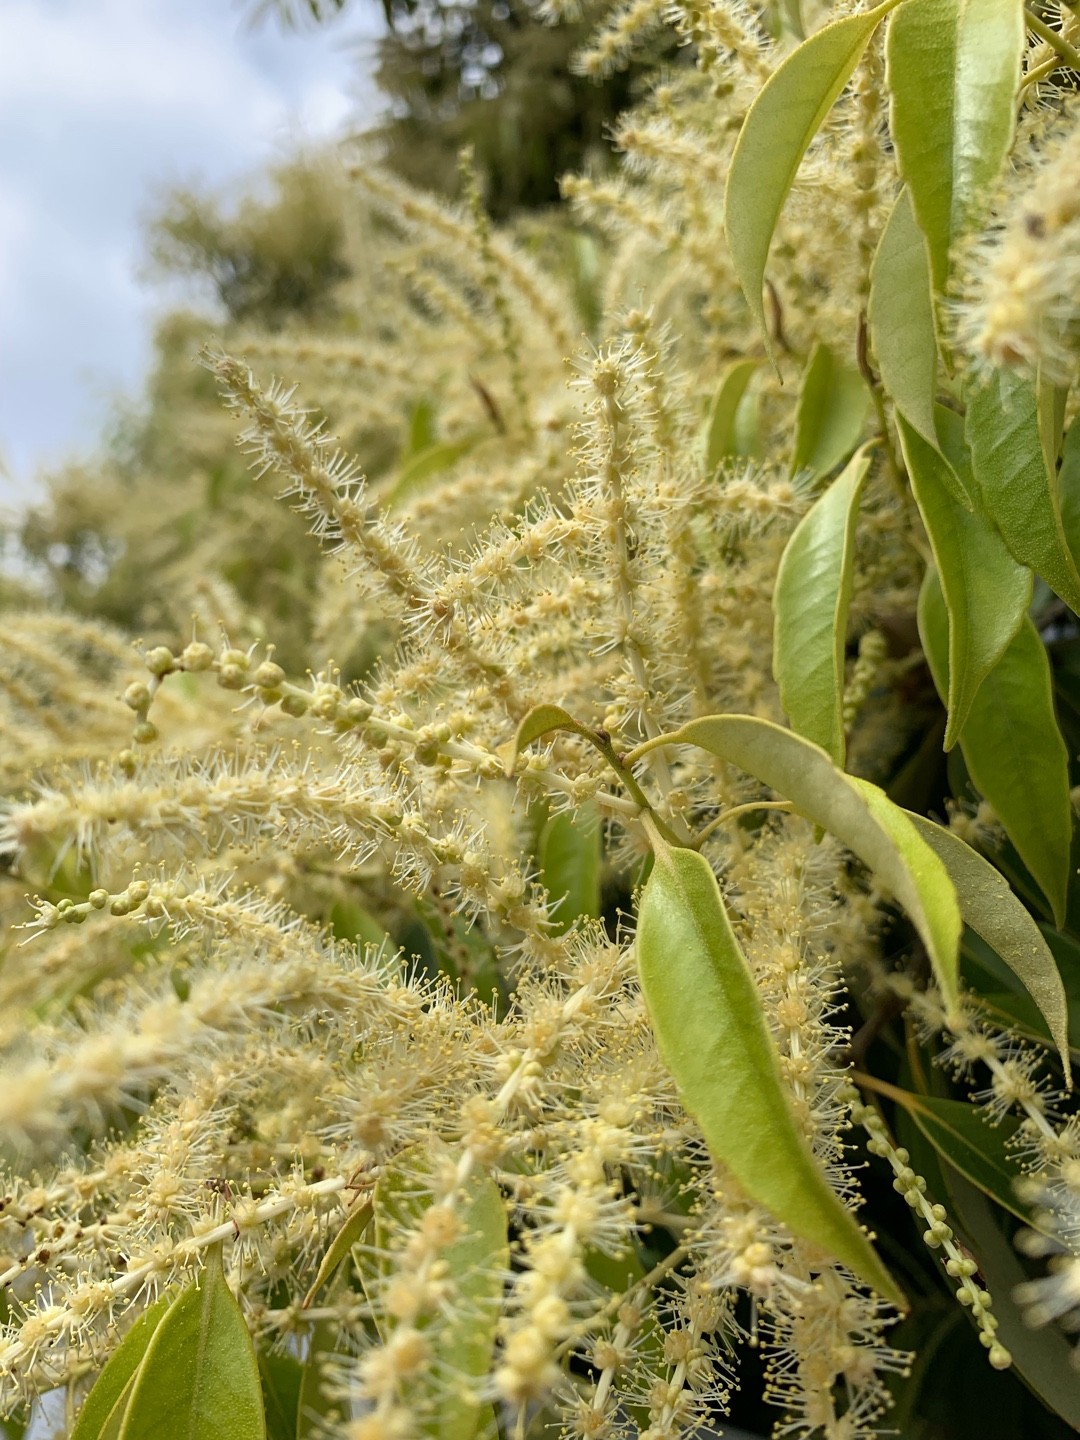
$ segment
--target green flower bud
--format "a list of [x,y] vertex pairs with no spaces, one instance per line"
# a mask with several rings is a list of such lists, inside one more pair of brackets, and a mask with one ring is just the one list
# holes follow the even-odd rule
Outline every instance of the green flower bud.
[[147,720],[142,720],[134,727],[133,736],[134,741],[139,744],[151,744],[158,738],[159,733],[156,725]]
[[218,683],[221,688],[234,691],[242,689],[248,681],[245,669],[231,663],[224,663],[219,666],[217,674]]
[[298,695],[286,694],[281,701],[281,709],[283,713],[294,718],[298,718],[304,715],[308,708],[308,703],[305,697]]
[[109,892],[102,888],[98,888],[91,891],[88,897],[88,901],[94,909],[101,910],[105,908],[109,901]]
[[175,667],[175,658],[169,648],[165,646],[157,646],[148,651],[144,657],[147,667],[153,675],[160,677],[170,673]]
[[286,673],[281,666],[272,661],[264,661],[257,667],[252,676],[253,683],[263,689],[274,689],[282,685],[286,678]]

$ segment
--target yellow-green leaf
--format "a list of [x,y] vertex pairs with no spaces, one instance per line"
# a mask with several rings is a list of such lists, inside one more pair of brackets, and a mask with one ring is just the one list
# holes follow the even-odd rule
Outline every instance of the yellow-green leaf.
[[599,814],[594,803],[587,803],[575,811],[557,813],[546,821],[539,837],[537,855],[540,877],[551,901],[551,918],[558,933],[566,933],[578,918],[599,916],[600,910],[601,828]]
[[904,1298],[853,1217],[826,1180],[798,1122],[781,1075],[777,1050],[763,1015],[760,996],[730,924],[711,867],[700,854],[656,841],[654,867],[642,895],[638,918],[636,948],[642,990],[659,1049],[687,1109],[700,1126],[711,1153],[733,1174],[746,1193],[792,1231],[842,1262],[885,1297],[902,1306]]
[[814,347],[803,375],[796,411],[792,475],[808,469],[818,476],[826,476],[853,452],[862,434],[870,399],[866,384],[856,368],[842,363],[827,345],[818,342]]
[[966,430],[977,487],[983,505],[1014,557],[1037,572],[1073,610],[1080,612],[1080,574],[1067,544],[1056,478],[1047,465],[1040,430],[1036,384],[1021,375],[1000,371],[969,393]]
[[[1054,711],[1050,666],[1043,643],[1030,620],[1026,617],[1000,660],[984,679],[958,740],[973,783],[991,805],[1013,845],[1050,902],[1057,924],[1063,923],[1067,895],[1072,824],[1067,751]],[[939,695],[947,696],[949,685],[948,620],[937,572],[929,570],[920,593],[918,615],[920,636]]]
[[862,449],[802,519],[788,542],[780,563],[774,594],[774,674],[780,689],[781,702],[794,729],[826,750],[837,766],[844,766],[843,692],[846,633],[853,578],[854,547],[859,500],[870,458]]
[[914,218],[909,192],[904,188],[894,204],[872,263],[868,315],[870,336],[883,387],[897,409],[928,444],[938,445],[934,412],[937,366],[937,344],[926,241]]
[[166,1292],[136,1320],[106,1363],[78,1412],[69,1440],[105,1440],[111,1421],[113,1434],[118,1433],[122,1412],[117,1413],[118,1403],[130,1390],[131,1382],[143,1359],[155,1331],[175,1297],[175,1292]]
[[[944,744],[950,750],[961,734],[982,683],[1001,658],[1022,623],[1032,599],[1032,573],[1013,558],[996,530],[978,513],[970,511],[955,501],[947,480],[948,464],[938,449],[930,445],[898,415],[898,428],[912,487],[927,531],[943,588],[948,614],[948,721]],[[964,475],[963,421],[951,411],[940,410],[938,415],[943,437],[951,429],[953,470]]]
[[304,1373],[304,1364],[292,1355],[260,1352],[257,1357],[262,1388],[268,1440],[297,1440],[300,1395]]
[[998,174],[1011,145],[1026,36],[1022,0],[905,0],[890,22],[887,44],[887,82],[890,94],[890,128],[900,172],[910,190],[916,218],[928,242],[935,289],[943,294],[948,280],[950,248],[967,227]]
[[694,744],[735,765],[792,802],[794,809],[838,838],[872,870],[907,911],[925,945],[945,1000],[951,1007],[958,999],[958,959],[962,922],[957,898],[945,867],[907,819],[906,814],[877,787],[844,774],[817,745],[769,721],[743,715],[717,715],[700,718],[636,748],[634,759],[663,744]]
[[738,453],[736,426],[738,411],[749,383],[759,365],[758,360],[737,360],[724,370],[709,412],[705,437],[705,467],[707,473],[712,474],[724,458]]
[[[440,1258],[446,1265],[445,1279],[452,1301],[446,1314],[422,1316],[415,1323],[424,1331],[432,1351],[426,1379],[414,1381],[412,1400],[419,1432],[439,1440],[473,1440],[492,1410],[478,1395],[490,1368],[506,1271],[509,1264],[506,1209],[496,1183],[481,1169],[473,1168],[457,1198],[456,1212],[461,1222],[460,1235],[442,1250]],[[418,1225],[434,1199],[432,1180],[438,1161],[430,1146],[417,1145],[399,1155],[381,1174],[374,1193],[376,1241],[380,1255],[390,1260],[400,1239]],[[384,1333],[391,1334],[396,1323],[392,1316],[382,1316]]]
[[724,204],[724,226],[735,270],[753,316],[768,341],[762,295],[768,252],[779,215],[805,152],[823,120],[850,77],[875,28],[899,0],[889,0],[872,11],[847,17],[823,27],[787,56],[756,97],[744,121],[729,167]]
[[567,731],[591,738],[595,733],[560,706],[552,704],[539,704],[531,709],[521,720],[512,741],[501,749],[506,763],[505,767],[507,776],[512,775],[521,751],[536,740],[556,731]]
[[409,459],[386,494],[386,504],[392,508],[400,506],[422,491],[427,482],[441,475],[474,449],[480,441],[488,437],[484,432],[473,432],[455,440],[435,443]]
[[1025,987],[1043,1015],[1062,1059],[1066,1077],[1070,1075],[1067,997],[1057,963],[1039,927],[998,870],[958,836],[927,819],[909,812],[909,819],[944,864],[954,884],[965,923],[999,956]]
[[361,1239],[373,1217],[373,1207],[370,1201],[354,1204],[322,1258],[316,1276],[302,1302],[301,1308],[309,1307],[318,1292],[350,1254],[353,1246]]
[[156,1328],[137,1373],[118,1440],[266,1440],[261,1384],[255,1350],[238,1304],[223,1276],[219,1249],[214,1248],[197,1283],[180,1293]]

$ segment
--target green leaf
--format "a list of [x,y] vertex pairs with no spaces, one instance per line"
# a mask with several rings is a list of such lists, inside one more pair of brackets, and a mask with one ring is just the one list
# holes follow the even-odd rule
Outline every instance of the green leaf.
[[521,751],[536,740],[556,731],[568,731],[591,739],[595,738],[595,732],[574,718],[568,711],[554,704],[539,704],[531,709],[521,720],[512,741],[500,750],[506,761],[505,771],[508,777],[512,775]]
[[340,1327],[335,1321],[321,1320],[311,1329],[308,1351],[301,1378],[297,1410],[297,1440],[324,1440],[327,1433],[333,1433],[334,1423],[338,1417],[339,1403],[332,1394],[332,1383],[326,1364],[339,1354]]
[[301,1308],[309,1307],[320,1289],[331,1277],[350,1254],[353,1246],[362,1238],[373,1216],[372,1202],[354,1203],[322,1259],[316,1276],[302,1302]]
[[1012,1297],[1015,1288],[1028,1278],[1011,1243],[1000,1230],[994,1210],[980,1191],[948,1167],[944,1167],[953,1214],[977,1261],[988,1288],[994,1299],[993,1312],[998,1322],[997,1338],[1010,1351],[1015,1369],[1044,1404],[1064,1419],[1073,1430],[1080,1431],[1080,1391],[1070,1345],[1054,1325],[1036,1331],[1027,1326]]
[[810,1241],[849,1267],[879,1293],[901,1306],[904,1298],[853,1217],[829,1185],[796,1118],[754,980],[731,927],[710,864],[697,852],[669,846],[657,838],[654,844],[655,864],[639,904],[636,949],[642,991],[659,1049],[687,1109],[700,1126],[711,1152],[732,1174],[747,1194],[799,1237]]
[[968,395],[967,428],[976,482],[983,506],[1015,558],[1038,573],[1073,610],[1080,612],[1080,575],[1066,539],[1056,478],[1047,465],[1040,432],[1036,386],[1023,376],[1001,371]]
[[1064,1063],[1066,1077],[1069,1073],[1068,1003],[1063,983],[1054,955],[1035,921],[1001,874],[977,852],[951,832],[925,818],[909,813],[909,819],[947,868],[956,890],[963,920],[1015,974],[1039,1007]]
[[739,360],[727,367],[722,374],[709,414],[705,438],[705,466],[707,474],[713,474],[723,459],[737,453],[736,422],[739,407],[750,381],[760,364],[755,360]]
[[1061,449],[1069,387],[1052,383],[1039,376],[1036,386],[1036,407],[1040,441],[1048,474],[1056,474],[1058,460]]
[[384,498],[390,509],[400,506],[422,490],[428,481],[442,474],[474,449],[481,440],[487,438],[486,432],[473,432],[456,440],[439,442],[414,455],[401,470]]
[[1064,539],[1071,556],[1076,557],[1080,552],[1080,417],[1076,417],[1071,423],[1064,439],[1057,487]]
[[[121,1397],[128,1388],[145,1355],[149,1343],[175,1296],[175,1292],[166,1292],[136,1320],[106,1363],[78,1412],[69,1440],[98,1440],[107,1433],[106,1426]],[[118,1429],[119,1414],[113,1422]]]
[[887,0],[872,11],[847,17],[823,27],[785,58],[756,97],[743,123],[729,167],[724,202],[724,226],[736,273],[754,319],[768,342],[762,295],[768,253],[778,217],[808,145],[850,77],[875,28],[899,0]]
[[292,1355],[261,1352],[257,1356],[261,1381],[267,1429],[267,1440],[296,1440],[301,1387],[304,1373],[304,1364]]
[[238,1304],[224,1278],[219,1249],[214,1246],[198,1282],[179,1295],[156,1328],[137,1373],[118,1440],[265,1440],[266,1434],[259,1370],[250,1335]]
[[934,413],[937,367],[937,347],[929,264],[925,238],[917,226],[908,189],[901,190],[880,239],[871,267],[868,319],[871,338],[883,388],[899,411],[928,444],[938,445]]
[[906,0],[891,20],[886,45],[891,134],[901,175],[910,190],[915,214],[928,242],[935,289],[944,294],[948,278],[950,248],[970,223],[997,176],[1012,143],[1026,32],[1022,0]]
[[794,729],[823,748],[842,769],[844,762],[843,700],[847,622],[853,583],[855,535],[860,495],[870,462],[864,447],[801,520],[787,543],[780,563],[774,593],[774,674],[780,689],[781,702]]
[[558,933],[566,933],[579,917],[594,917],[600,914],[601,830],[599,814],[594,804],[589,803],[572,812],[561,812],[549,818],[542,829],[538,846],[538,861],[540,877],[552,903],[551,918]]
[[856,369],[841,362],[827,345],[818,342],[814,347],[803,375],[796,412],[792,475],[808,469],[818,476],[828,475],[853,452],[862,434],[871,398],[863,378]]
[[946,869],[904,814],[878,787],[844,774],[818,746],[771,722],[746,715],[714,715],[690,722],[637,748],[634,760],[659,745],[692,743],[739,767],[792,802],[797,811],[841,840],[877,875],[906,910],[923,941],[947,1004],[955,1005],[958,995],[958,958],[962,923],[957,898]]
[[[1000,660],[1023,621],[1031,602],[1033,576],[1012,557],[997,531],[980,516],[959,505],[951,493],[947,478],[948,465],[936,448],[928,444],[898,415],[898,429],[912,486],[929,538],[943,589],[948,615],[948,722],[944,744],[950,750],[961,734],[983,681]],[[962,446],[962,421],[950,411],[940,411],[941,426],[960,427],[957,438]]]
[[[972,704],[959,744],[974,785],[992,806],[1014,847],[1049,901],[1059,925],[1063,922],[1068,885],[1072,823],[1067,750],[1055,717],[1049,660],[1032,622],[1026,618],[995,668],[986,676]],[[918,615],[920,636],[939,695],[946,696],[949,688],[948,620],[937,572],[928,571],[920,593]]]
[[[506,1210],[497,1185],[481,1168],[472,1170],[454,1207],[461,1224],[461,1234],[440,1252],[446,1267],[445,1277],[452,1296],[452,1315],[419,1317],[415,1324],[425,1331],[432,1350],[427,1390],[423,1380],[416,1381],[414,1398],[420,1432],[437,1440],[473,1440],[489,1415],[491,1407],[475,1396],[490,1368],[506,1272],[509,1265]],[[439,1160],[427,1145],[417,1145],[399,1155],[382,1171],[374,1192],[376,1242],[380,1255],[391,1262],[396,1238],[415,1229],[434,1200],[432,1180]],[[384,1330],[392,1334],[395,1322],[392,1317],[382,1316]]]
[[1017,1201],[1015,1183],[1022,1173],[1007,1145],[1020,1125],[1014,1117],[1008,1117],[996,1126],[991,1126],[976,1105],[927,1094],[917,1094],[891,1086],[881,1086],[884,1094],[905,1108],[937,1153],[970,1181],[1004,1208],[1030,1224],[1030,1212]]

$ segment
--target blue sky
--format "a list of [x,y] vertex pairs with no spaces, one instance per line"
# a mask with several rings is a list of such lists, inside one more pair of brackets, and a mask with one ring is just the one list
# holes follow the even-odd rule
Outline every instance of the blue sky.
[[253,28],[232,0],[0,0],[0,464],[0,502],[16,502],[33,493],[35,473],[93,444],[113,396],[137,393],[146,364],[153,316],[166,300],[139,277],[144,261],[143,222],[169,185],[200,183],[219,188],[249,176],[302,141],[321,140],[377,112],[377,103],[367,73],[382,10],[377,0],[357,0],[345,18],[321,30],[283,33],[272,17]]

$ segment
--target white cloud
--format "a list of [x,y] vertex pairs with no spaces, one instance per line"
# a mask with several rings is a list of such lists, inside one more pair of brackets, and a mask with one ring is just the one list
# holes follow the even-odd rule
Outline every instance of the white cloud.
[[356,36],[378,33],[379,6],[355,7],[346,22],[319,32],[281,35],[271,23],[253,31],[223,0],[3,0],[0,10],[0,453],[13,478],[0,478],[0,497],[27,494],[36,469],[93,440],[107,395],[136,389],[145,367],[153,299],[138,286],[142,217],[170,184],[198,181],[218,187],[249,174],[296,141],[324,139],[375,105],[370,83],[360,73]]

